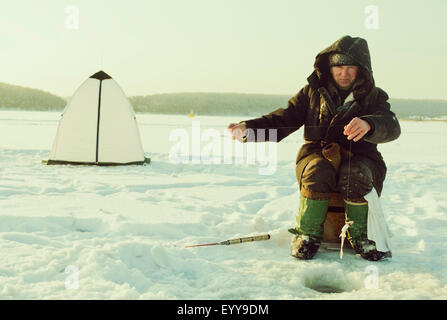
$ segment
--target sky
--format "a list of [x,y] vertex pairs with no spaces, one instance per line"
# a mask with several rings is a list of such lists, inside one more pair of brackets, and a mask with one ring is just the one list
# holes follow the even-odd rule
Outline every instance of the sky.
[[368,42],[376,85],[386,91],[391,98],[430,99],[447,99],[446,71],[447,31],[447,1],[443,0],[338,0],[302,1],[296,0],[34,0],[1,0],[0,27],[2,34],[0,45],[0,82],[41,89],[65,97],[71,96],[83,81],[101,68],[115,78],[128,96],[176,92],[230,92],[293,95],[307,83],[306,79],[312,71],[316,54],[344,35],[366,38]]

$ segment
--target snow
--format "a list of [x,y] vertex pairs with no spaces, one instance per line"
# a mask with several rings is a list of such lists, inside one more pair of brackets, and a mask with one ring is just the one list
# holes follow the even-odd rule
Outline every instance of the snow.
[[[447,299],[447,165],[447,123],[433,121],[401,122],[402,136],[397,140],[379,147],[389,168],[382,196],[382,206],[392,234],[393,258],[386,261],[368,262],[346,250],[342,261],[337,250],[321,250],[312,261],[299,261],[289,255],[290,234],[286,230],[293,226],[299,199],[294,164],[296,153],[302,142],[302,129],[277,145],[268,147],[278,155],[275,174],[260,174],[261,160],[251,164],[234,162],[217,164],[173,163],[171,151],[176,142],[168,140],[173,130],[180,129],[192,134],[193,122],[200,123],[200,130],[213,129],[219,131],[223,144],[228,142],[223,130],[229,122],[246,120],[238,117],[185,116],[136,114],[145,151],[153,162],[146,166],[106,167],[45,166],[40,163],[49,157],[60,114],[56,112],[2,111],[0,116],[0,189],[0,299]],[[224,241],[228,239],[270,232],[271,240],[227,246],[183,248],[187,245]],[[196,151],[206,148],[205,141]]]

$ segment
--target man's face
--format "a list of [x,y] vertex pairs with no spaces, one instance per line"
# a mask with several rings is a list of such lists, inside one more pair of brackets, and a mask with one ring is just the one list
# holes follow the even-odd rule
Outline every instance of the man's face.
[[335,82],[342,88],[346,88],[353,84],[356,78],[358,71],[358,66],[354,65],[344,65],[340,66],[333,66],[329,69],[332,75]]

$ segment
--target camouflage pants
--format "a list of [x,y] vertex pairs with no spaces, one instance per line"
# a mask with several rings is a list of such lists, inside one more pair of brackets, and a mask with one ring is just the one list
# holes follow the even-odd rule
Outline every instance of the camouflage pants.
[[333,166],[321,155],[314,155],[301,172],[297,172],[297,178],[300,186],[301,194],[307,198],[317,200],[328,200],[330,193],[340,193],[344,199],[348,199],[354,202],[364,202],[363,196],[370,192],[375,185],[380,196],[383,180],[380,176],[380,170],[377,170],[376,165],[373,161],[363,156],[355,155],[349,160],[351,161],[346,160],[342,162],[337,173]]

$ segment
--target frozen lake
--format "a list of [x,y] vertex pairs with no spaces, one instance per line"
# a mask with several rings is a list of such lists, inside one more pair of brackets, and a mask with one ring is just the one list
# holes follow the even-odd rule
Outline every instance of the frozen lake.
[[[299,196],[295,174],[295,158],[302,141],[302,129],[267,149],[277,156],[274,174],[259,175],[260,163],[237,163],[235,156],[230,163],[192,163],[173,163],[170,154],[176,142],[169,139],[175,129],[192,134],[192,128],[199,125],[201,132],[221,132],[222,150],[227,142],[224,130],[228,122],[238,122],[246,119],[237,117],[222,117],[136,114],[144,149],[153,162],[148,166],[106,167],[44,166],[40,161],[48,159],[60,116],[59,112],[4,111],[0,112],[0,242],[3,258],[0,262],[0,299],[447,299],[447,155],[447,122],[401,122],[402,135],[397,141],[378,146],[389,168],[382,196],[382,203],[393,238],[393,259],[375,263],[347,253],[341,261],[337,252],[320,252],[312,261],[298,261],[289,255],[290,236],[286,229],[293,227]],[[215,242],[233,238],[270,232],[272,240],[231,246],[184,248],[184,245]],[[314,289],[325,285],[337,288],[339,293],[322,293]],[[368,285],[371,276],[378,276],[374,286]],[[205,141],[195,150],[201,152],[207,147]]]

